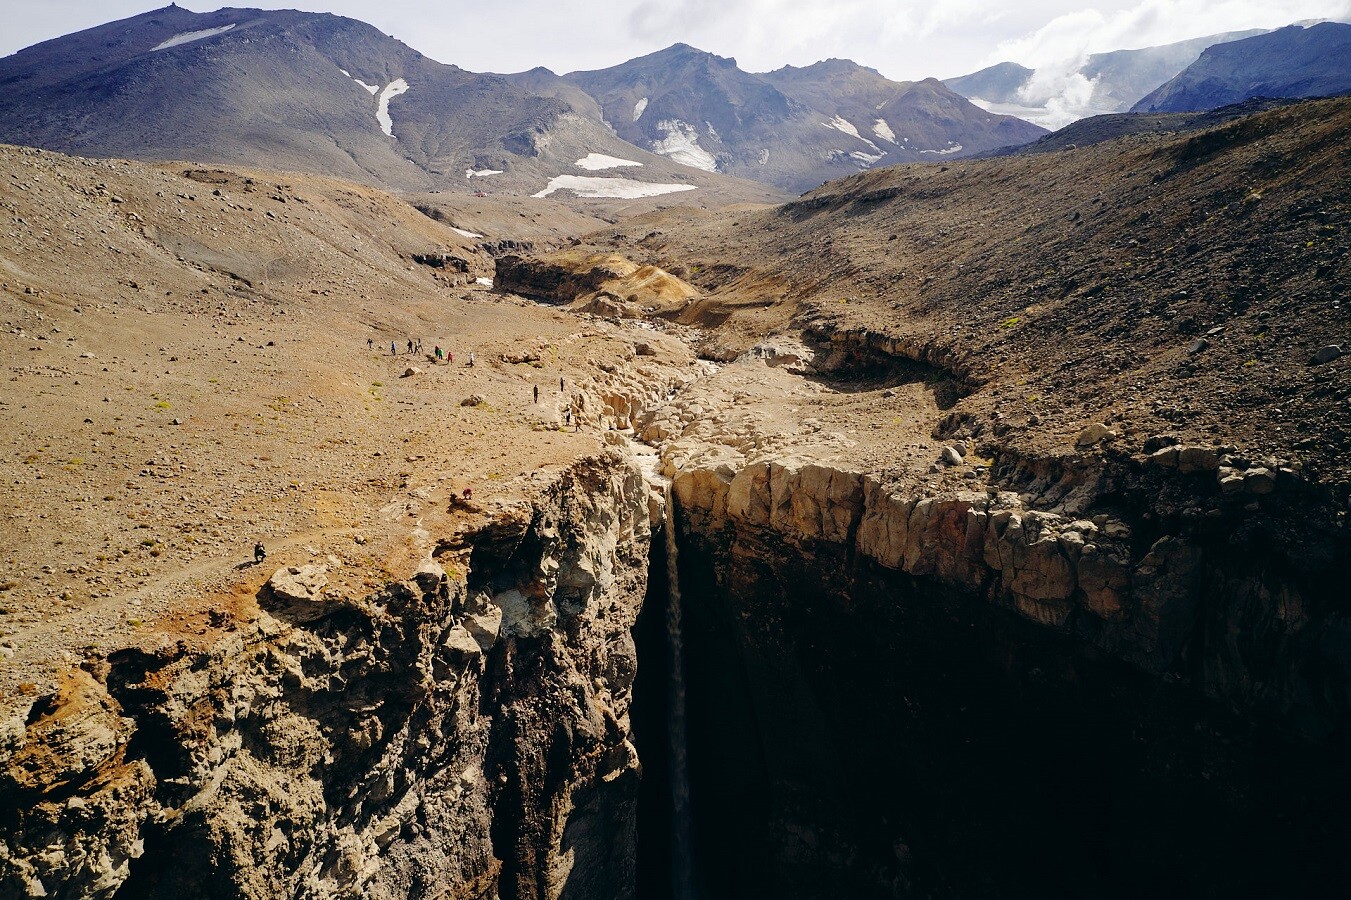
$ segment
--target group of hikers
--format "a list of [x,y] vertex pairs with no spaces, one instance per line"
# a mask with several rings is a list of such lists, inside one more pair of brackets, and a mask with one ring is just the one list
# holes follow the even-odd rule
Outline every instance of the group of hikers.
[[[432,358],[438,363],[454,363],[454,353],[435,345],[432,352]],[[408,355],[425,353],[421,338],[409,338],[406,343],[406,351]],[[392,340],[390,344],[390,355],[399,355],[398,342]],[[468,354],[467,365],[471,367],[476,363],[473,351]],[[374,337],[368,337],[367,342],[368,350],[374,350],[375,341]]]

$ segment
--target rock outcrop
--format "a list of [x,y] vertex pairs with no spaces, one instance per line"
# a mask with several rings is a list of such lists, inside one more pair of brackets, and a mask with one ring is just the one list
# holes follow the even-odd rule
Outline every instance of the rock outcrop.
[[318,566],[278,570],[260,596],[261,609],[208,647],[181,643],[87,658],[56,695],[32,697],[25,711],[0,725],[0,895],[16,897],[493,897],[628,896],[634,888],[634,799],[639,768],[627,717],[636,662],[630,631],[644,595],[649,531],[646,487],[629,458],[613,450],[573,466],[535,502],[505,511],[485,528],[446,543],[410,577],[363,597],[333,596]]
[[[1208,520],[1214,527],[1169,519],[1145,503],[1135,515],[1103,501],[1104,493],[1125,489],[1100,469],[1068,473],[1036,494],[993,488],[918,496],[889,488],[879,476],[853,471],[846,465],[790,456],[749,462],[733,450],[712,448],[674,473],[673,490],[694,531],[713,536],[760,531],[801,549],[828,543],[898,574],[931,579],[1017,613],[1045,627],[1064,631],[1157,675],[1189,670],[1203,692],[1244,710],[1260,707],[1322,734],[1345,727],[1348,705],[1333,685],[1351,682],[1351,655],[1327,656],[1328,637],[1341,631],[1341,616],[1322,592],[1332,582],[1335,535],[1325,535],[1328,546],[1302,548],[1322,563],[1295,576],[1291,554],[1301,548],[1258,544],[1238,566],[1224,521],[1244,522],[1251,512],[1221,505]],[[1219,450],[1172,447],[1170,464],[1195,481],[1188,489],[1211,495],[1229,494]],[[1249,496],[1275,490],[1276,478],[1258,467],[1237,476]],[[1238,634],[1236,617],[1252,623],[1261,639]],[[1294,653],[1304,655],[1273,669],[1269,660]],[[667,451],[669,459],[685,450],[678,441]],[[1146,482],[1141,466],[1134,466],[1135,477]]]

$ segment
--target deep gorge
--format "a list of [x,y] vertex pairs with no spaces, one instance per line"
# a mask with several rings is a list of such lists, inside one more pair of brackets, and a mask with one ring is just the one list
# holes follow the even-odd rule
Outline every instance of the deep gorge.
[[[263,615],[226,645],[87,661],[65,697],[33,707],[4,783],[7,829],[30,854],[9,857],[58,897],[783,897],[1259,895],[1309,893],[1343,873],[1346,818],[1344,683],[1337,681],[1337,605],[1314,592],[1330,589],[1336,554],[1302,570],[1244,554],[1216,534],[1153,535],[1123,561],[1134,583],[1114,582],[1078,558],[1073,578],[1113,582],[1126,606],[1151,600],[1149,570],[1172,572],[1163,599],[1176,604],[1179,568],[1158,561],[1160,545],[1198,570],[1187,627],[1152,632],[1178,642],[1178,654],[1159,666],[1149,647],[1112,636],[1130,617],[1098,623],[1081,586],[1058,599],[1044,573],[1059,570],[1056,516],[1036,535],[1013,520],[1039,521],[1009,494],[901,501],[855,473],[810,466],[681,471],[674,483],[687,689],[691,843],[684,866],[672,865],[670,596],[661,500],[626,451],[616,449],[572,467],[538,499],[441,548],[436,562],[374,596],[335,604],[304,596],[264,595]],[[1225,639],[1233,605],[1246,598],[1245,614],[1278,649]],[[1303,595],[1308,633],[1292,642],[1269,624]],[[54,789],[24,783],[22,772],[69,772]],[[988,561],[1018,560],[1011,576]]]

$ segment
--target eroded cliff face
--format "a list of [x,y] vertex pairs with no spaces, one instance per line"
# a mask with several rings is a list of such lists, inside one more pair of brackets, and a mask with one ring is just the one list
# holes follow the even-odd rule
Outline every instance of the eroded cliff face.
[[1260,503],[1226,489],[1222,453],[1198,447],[1141,464],[1086,451],[1063,460],[996,460],[1001,489],[913,493],[841,462],[809,457],[746,458],[724,446],[698,455],[676,441],[681,464],[672,484],[684,520],[683,577],[690,665],[691,761],[700,863],[715,897],[768,884],[781,896],[891,896],[913,893],[1077,896],[1111,891],[1306,890],[1341,872],[1334,843],[1347,835],[1339,807],[1351,794],[1342,758],[1349,738],[1351,669],[1340,568],[1349,556],[1339,532],[1320,530],[1318,492],[1289,479]]
[[23,897],[620,897],[632,894],[637,763],[627,718],[636,663],[630,632],[646,589],[649,536],[648,490],[632,460],[617,450],[575,464],[534,501],[504,511],[482,530],[446,539],[412,576],[367,597],[324,594],[322,570],[310,566],[278,574],[250,617],[225,624],[229,635],[205,647],[188,644],[87,658],[56,695],[34,697],[28,709],[2,726],[0,894]]

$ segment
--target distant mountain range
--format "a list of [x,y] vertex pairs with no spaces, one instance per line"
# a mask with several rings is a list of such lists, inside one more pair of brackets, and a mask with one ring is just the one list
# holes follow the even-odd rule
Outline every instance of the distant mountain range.
[[795,192],[873,166],[959,156],[1036,139],[1045,131],[1024,121],[983,111],[934,80],[898,83],[852,61],[832,59],[802,68],[786,67],[770,73],[752,74],[737,68],[736,61],[678,44],[608,69],[574,73],[561,77],[596,99],[616,133],[629,142],[689,165],[768,182]]
[[1209,47],[1186,69],[1135,103],[1134,112],[1186,112],[1207,110],[1256,97],[1306,97],[1329,96],[1351,92],[1351,24],[1326,22],[1305,27],[1295,25],[1239,41]]
[[1085,116],[1128,111],[1145,95],[1195,62],[1207,47],[1264,33],[1259,30],[1220,33],[1165,45],[1095,54],[1068,72],[1051,69],[1038,71],[1010,62],[1000,63],[974,73],[944,80],[945,85],[984,108],[1021,117],[1055,129]]
[[773,189],[684,166],[624,142],[598,117],[598,107],[579,93],[544,93],[496,75],[474,73],[430,59],[365,23],[329,14],[233,9],[200,14],[172,6],[32,46],[0,61],[0,141],[44,147],[81,155],[202,161],[329,174],[403,190],[487,189],[523,195],[567,189],[617,199],[715,188],[722,202],[781,198]]
[[[725,200],[771,200],[871,166],[965,154],[1040,137],[1042,129],[979,109],[934,81],[898,84],[851,62],[836,61],[759,76],[742,71],[731,61],[681,44],[610,69],[560,77],[543,68],[508,76],[475,73],[432,60],[365,23],[328,14],[235,9],[200,14],[172,6],[39,44],[0,60],[0,141],[40,146],[82,155],[207,161],[324,173],[410,190],[487,188],[518,193],[564,192],[620,197],[717,187]],[[772,186],[768,189],[728,179],[728,175]]]
[[1231,43],[1251,32],[1221,34],[1172,45],[1096,55],[1060,81],[1009,62],[957,79],[896,82],[852,61],[836,59],[759,74],[740,70],[735,61],[680,44],[606,69],[558,75],[543,67],[512,75],[481,74],[435,61],[359,20],[291,10],[224,9],[202,14],[172,6],[38,44],[0,60],[0,142],[39,146],[81,155],[210,162],[327,174],[408,191],[479,191],[592,200],[713,203],[772,202],[857,171],[899,163],[954,159],[1030,143],[1048,132],[1007,112],[1037,113],[1030,105],[1051,86],[1064,94],[1042,99],[1058,116],[1080,117],[1065,99],[1071,93],[1104,110],[1206,108],[1261,93],[1288,96],[1339,92],[1348,81],[1347,25],[1292,28]]

